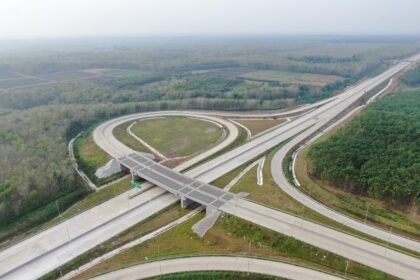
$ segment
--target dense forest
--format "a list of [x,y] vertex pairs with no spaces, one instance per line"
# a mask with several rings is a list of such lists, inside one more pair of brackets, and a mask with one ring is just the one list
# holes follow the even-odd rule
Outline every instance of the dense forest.
[[[420,46],[418,41],[400,42],[362,42],[349,39],[338,41],[326,37],[312,38],[263,37],[259,38],[187,38],[183,40],[167,39],[120,39],[102,41],[56,42],[50,46],[32,44],[28,47],[5,45],[0,45],[0,228],[14,222],[32,210],[47,207],[44,213],[44,220],[57,213],[54,203],[57,199],[61,206],[69,205],[86,195],[86,189],[75,174],[68,159],[67,150],[68,141],[82,130],[109,118],[133,112],[190,108],[194,109],[247,110],[284,108],[298,104],[311,102],[327,97],[358,79],[377,73],[388,66],[388,60],[407,56],[417,51]],[[306,84],[264,81],[242,79],[240,75],[261,70],[338,75],[339,81],[321,86]],[[46,84],[32,86],[34,81]]]
[[320,179],[330,181],[336,186],[347,191],[364,194],[372,197],[384,199],[393,203],[419,203],[420,197],[420,90],[416,90],[394,94],[368,106],[362,113],[354,118],[346,127],[339,130],[327,139],[314,145],[307,154],[312,163],[312,174]]
[[420,67],[416,67],[418,68],[413,69],[402,75],[401,80],[402,81],[407,85],[409,86],[416,87],[420,86]]
[[40,217],[44,220],[58,213],[54,202],[58,201],[61,207],[65,208],[88,193],[86,186],[81,181],[71,165],[67,152],[67,145],[70,139],[77,135],[80,131],[95,124],[99,121],[125,114],[147,110],[157,110],[158,108],[146,107],[140,104],[132,104],[104,105],[99,104],[91,106],[81,105],[37,107],[23,112],[15,111],[1,117],[0,122],[0,169],[0,229],[6,226],[17,218],[33,210],[45,205],[52,204],[44,213],[45,217]]

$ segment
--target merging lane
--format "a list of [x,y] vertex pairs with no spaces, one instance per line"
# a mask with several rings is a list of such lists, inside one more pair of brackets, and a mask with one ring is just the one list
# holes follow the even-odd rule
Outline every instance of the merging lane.
[[[55,268],[134,224],[155,213],[176,201],[176,197],[159,188],[152,188],[132,200],[121,201],[128,194],[123,194],[72,219],[26,240],[0,253],[0,279],[21,279],[36,278]],[[368,242],[297,218],[235,197],[233,202],[228,200],[221,207],[226,212],[282,233],[294,236],[308,243],[371,266],[402,278],[413,279],[420,279],[419,269],[420,265],[419,260]],[[329,100],[319,107],[315,106],[308,113],[233,150],[185,173],[185,175],[208,183],[284,141],[293,137],[304,131],[315,130],[338,115],[361,97],[366,92],[388,79],[412,63],[410,60],[398,64],[380,75],[347,90],[342,94]],[[182,111],[183,112],[159,112],[130,115],[106,122],[94,130],[94,138],[98,145],[114,158],[123,157],[134,152],[113,137],[112,130],[121,123],[144,117],[179,115],[201,117],[198,113]],[[129,204],[126,208],[123,203],[134,204],[131,208]],[[228,145],[228,140],[219,145]],[[95,221],[96,217],[93,212],[101,217]],[[107,210],[100,212],[101,207]],[[412,59],[417,60],[420,55]],[[226,121],[230,125],[235,126]]]

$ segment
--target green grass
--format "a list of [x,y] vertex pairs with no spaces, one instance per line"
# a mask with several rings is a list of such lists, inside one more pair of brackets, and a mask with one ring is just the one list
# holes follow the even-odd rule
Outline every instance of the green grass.
[[132,128],[132,132],[147,143],[152,146],[164,155],[171,158],[176,157],[193,155],[193,154],[204,150],[208,147],[215,144],[220,139],[223,134],[223,129],[209,122],[185,117],[166,117],[164,118],[160,118],[141,121],[135,124]]
[[96,184],[101,184],[112,181],[114,179],[119,176],[113,176],[109,178],[100,179],[96,177],[95,173],[98,168],[104,166],[112,158],[100,148],[96,144],[93,139],[93,137],[90,130],[81,135],[74,143],[74,153],[75,157],[80,169],[84,171],[86,175],[90,178],[90,180]]
[[117,139],[128,147],[136,151],[150,153],[150,151],[138,141],[127,132],[127,128],[133,123],[131,122],[126,122],[114,128],[113,133],[116,139]]
[[194,165],[183,171],[184,172],[202,164],[211,160],[228,152],[240,146],[246,142],[247,140],[247,135],[246,131],[242,128],[238,126],[238,135],[236,139],[229,145],[226,147],[203,160],[196,163]]
[[205,271],[201,272],[178,273],[148,278],[146,279],[154,280],[159,279],[166,280],[170,279],[171,280],[215,280],[213,279],[228,280],[244,279],[251,280],[280,280],[286,278],[281,278],[272,276],[257,274],[250,274],[243,272],[233,272],[211,271]]
[[286,122],[286,119],[261,119],[257,120],[239,119],[235,119],[235,121],[243,125],[248,128],[251,132],[251,135],[254,136],[261,132],[283,123]]
[[[207,234],[203,239],[192,233],[191,226],[201,219],[205,214],[200,214],[155,238],[125,251],[101,263],[80,275],[75,279],[85,279],[100,274],[157,259],[159,247],[159,258],[187,256],[209,254],[230,254],[248,256],[250,241],[251,245],[250,255],[254,257],[264,257],[293,263],[327,271],[343,273],[346,266],[346,259],[297,240],[292,237],[282,235],[229,215],[224,215]],[[383,273],[351,261],[346,275],[357,278],[380,279],[395,279]]]
[[332,83],[336,81],[342,80],[342,77],[331,75],[325,75],[305,73],[285,72],[277,71],[273,71],[267,70],[269,71],[260,71],[248,73],[239,77],[246,79],[262,81],[279,82],[283,83],[300,84],[307,84],[312,85],[323,86],[329,83]]

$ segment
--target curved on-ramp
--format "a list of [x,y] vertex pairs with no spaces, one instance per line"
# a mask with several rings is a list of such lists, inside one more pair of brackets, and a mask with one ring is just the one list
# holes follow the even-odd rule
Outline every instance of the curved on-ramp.
[[[319,125],[302,133],[290,141],[277,151],[275,155],[273,156],[271,164],[271,173],[274,180],[279,187],[289,195],[307,207],[325,216],[349,227],[372,236],[386,241],[414,251],[420,252],[420,242],[373,226],[363,223],[327,207],[327,206],[313,199],[301,191],[290,183],[285,174],[283,168],[283,161],[290,150],[310,136],[317,130],[319,129]],[[334,126],[350,115],[349,113],[330,127]],[[319,134],[314,137],[319,137]]]
[[260,259],[241,257],[215,256],[209,256],[205,257],[195,257],[172,259],[158,261],[137,265],[127,268],[115,271],[93,278],[96,280],[111,280],[122,279],[126,280],[135,279],[141,279],[182,272],[213,271],[223,271],[242,272],[268,275],[290,279],[308,279],[315,280],[342,279],[337,276],[314,270],[290,264],[274,261]]
[[199,162],[225,148],[235,141],[238,135],[238,128],[231,122],[221,118],[195,112],[183,111],[167,111],[161,112],[138,113],[120,117],[108,121],[98,126],[93,132],[94,140],[98,146],[112,157],[117,158],[127,154],[135,152],[115,138],[113,131],[116,127],[126,122],[143,119],[158,117],[181,116],[201,119],[217,123],[223,125],[229,132],[226,138],[221,143],[183,163],[175,168],[175,170],[180,171],[185,169]]

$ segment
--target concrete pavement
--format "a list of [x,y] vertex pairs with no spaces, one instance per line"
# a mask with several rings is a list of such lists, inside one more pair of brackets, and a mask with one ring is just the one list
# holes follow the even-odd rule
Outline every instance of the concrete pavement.
[[403,279],[420,279],[420,259],[403,254],[382,246],[373,243],[305,220],[291,215],[268,208],[236,197],[223,205],[220,209],[222,211],[280,233],[290,236],[307,243],[342,256],[349,259],[385,272]]
[[269,275],[291,279],[325,280],[334,279],[341,279],[340,277],[314,270],[298,266],[280,262],[252,258],[240,257],[214,256],[196,257],[173,259],[157,261],[138,265],[115,271],[93,278],[96,280],[111,280],[122,279],[126,280],[135,279],[140,279],[181,272],[206,271],[225,271],[242,272]]
[[[109,218],[101,221],[97,227],[93,227],[89,224],[79,225],[80,230],[70,242],[66,237],[66,227],[59,225],[56,230],[61,238],[55,236],[52,228],[53,235],[44,236],[41,234],[33,237],[25,242],[0,253],[0,262],[6,264],[0,273],[4,278],[19,279],[35,278],[65,262],[101,242],[101,231],[96,229],[112,224],[113,230],[109,234],[115,234],[132,225],[128,220],[135,220],[130,216],[133,211],[124,211],[120,214],[118,222],[111,222]],[[411,62],[402,62],[377,77],[368,80],[348,90],[344,93],[330,100],[322,106],[287,124],[257,138],[217,158],[187,172],[186,175],[197,178],[205,182],[209,182],[223,175],[251,159],[284,141],[307,129],[311,129],[334,118],[366,92],[391,77],[396,73],[408,66]],[[112,134],[113,128],[119,124],[106,122],[107,126],[101,125],[102,129],[96,129],[94,133],[95,142],[115,158],[133,151],[115,139]],[[412,268],[410,262],[417,265],[416,259],[409,259],[386,252],[393,257],[386,262],[388,269],[392,266],[394,260],[397,265],[396,275],[410,276],[408,274],[417,276],[418,271]],[[139,211],[136,217],[154,213],[172,203],[176,198],[172,196],[165,201],[155,202],[156,197],[163,195],[159,194],[149,199],[153,206],[145,211]],[[275,217],[278,212],[267,208],[261,209],[252,203],[245,215],[257,221],[269,213]],[[379,267],[378,263],[382,262],[382,257],[375,254],[377,247],[367,247],[370,251],[366,255],[367,259],[365,263],[374,267]],[[318,242],[322,247],[333,252],[341,253],[343,249],[338,247],[340,240],[334,243]],[[190,115],[195,113],[183,112],[159,112],[155,113],[145,113],[144,116],[152,116],[181,114]],[[311,233],[312,239],[308,241],[309,233],[300,237],[306,242],[311,243],[323,238],[315,233]],[[117,118],[120,123],[137,119],[138,114]],[[280,232],[284,225],[273,217],[271,222],[276,225],[276,230]],[[361,259],[357,250],[351,250],[349,258]],[[95,216],[88,216],[86,222],[91,221]],[[21,258],[13,258],[14,253],[20,254]],[[359,247],[364,248],[360,245],[367,241],[360,240]],[[51,247],[49,243],[49,237],[53,241]],[[355,238],[351,241],[357,243],[359,239]],[[345,236],[337,235],[345,241]],[[376,245],[383,250],[384,247]],[[226,207],[227,211],[233,210]],[[269,220],[266,226],[270,226]],[[299,229],[295,234],[299,235]],[[121,202],[118,207],[122,207]]]
[[[271,171],[273,179],[279,187],[289,195],[307,207],[329,218],[354,229],[372,236],[386,241],[415,251],[420,252],[420,242],[409,238],[394,234],[379,228],[363,223],[338,212],[313,199],[302,192],[290,183],[286,177],[283,170],[283,161],[289,151],[304,139],[313,133],[317,129],[312,129],[304,132],[290,141],[277,151],[272,160],[271,165]],[[316,137],[320,137],[319,133]]]

